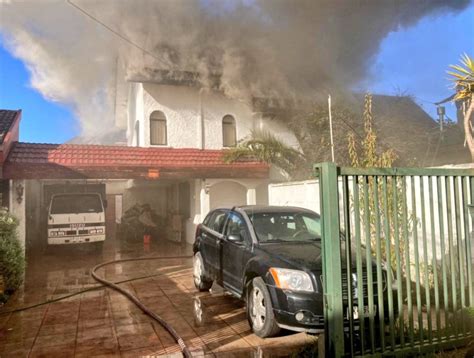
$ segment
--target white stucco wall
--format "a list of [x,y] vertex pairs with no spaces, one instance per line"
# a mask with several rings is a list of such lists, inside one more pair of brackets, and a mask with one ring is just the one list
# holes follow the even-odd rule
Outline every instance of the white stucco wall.
[[[182,148],[223,149],[222,120],[224,116],[231,115],[235,118],[237,140],[241,140],[249,136],[253,129],[259,129],[268,130],[289,145],[300,148],[297,139],[284,123],[266,118],[262,118],[261,114],[253,112],[252,108],[244,102],[228,98],[217,92],[190,87],[161,85],[146,83],[129,83],[129,97],[127,111],[127,131],[128,145],[150,147],[150,128],[149,117],[153,111],[160,111],[165,114],[167,121],[167,147]],[[211,209],[220,206],[229,206],[249,204],[255,204],[264,205],[268,204],[268,180],[248,180],[244,179],[226,180],[217,179],[207,180],[198,179],[190,181],[191,185],[190,192],[191,213],[190,217],[186,222],[186,240],[191,243],[194,239],[195,226],[200,223]],[[272,169],[269,179],[275,181],[288,180],[281,173]],[[123,194],[124,211],[132,199]],[[136,121],[140,121],[137,143]],[[140,200],[137,192],[133,200]]]
[[116,61],[115,88],[115,106],[114,110],[115,116],[115,124],[118,128],[123,129],[127,129],[128,125],[127,120],[127,109],[129,94],[129,90],[130,84],[125,80],[126,76],[126,65],[119,57]]
[[268,187],[269,204],[279,206],[296,206],[312,210],[318,212],[320,211],[319,207],[320,203],[319,198],[319,186],[317,180],[306,180],[308,181],[291,182],[276,184],[270,184]]
[[[425,254],[430,265],[434,256],[433,243],[435,247],[438,262],[449,251],[449,238],[451,234],[454,247],[458,244],[462,247],[466,248],[466,240],[470,240],[471,250],[470,259],[474,264],[474,219],[468,212],[465,217],[463,210],[466,204],[470,204],[469,200],[464,204],[462,196],[462,190],[458,189],[457,199],[456,193],[453,189],[456,180],[458,188],[462,188],[461,177],[448,178],[450,191],[446,188],[446,182],[444,177],[439,188],[436,177],[413,176],[413,185],[410,177],[405,177],[407,216],[410,220],[410,225],[408,229],[410,244],[410,258],[413,263],[417,255],[413,237],[416,232],[418,240],[418,256],[422,261]],[[320,198],[318,181],[312,179],[311,181],[293,182],[269,185],[269,204],[272,205],[304,207],[319,213]],[[343,218],[343,196],[342,181],[339,180],[339,201],[340,217]],[[348,182],[349,197],[353,198],[353,187],[352,180]],[[350,221],[353,226],[356,219],[353,210],[350,210]],[[465,185],[467,199],[472,196],[469,185]],[[426,253],[424,252],[423,237],[426,237],[427,242]],[[429,181],[432,185],[432,197],[429,196]],[[443,229],[441,232],[440,219],[441,213],[443,220]],[[423,182],[424,196],[421,196],[421,188]],[[460,223],[456,226],[456,216],[459,217]],[[450,192],[450,203],[446,193]],[[438,199],[438,189],[442,194]],[[423,224],[423,215],[425,219],[425,228]],[[444,253],[442,249],[442,240],[444,244]],[[363,232],[361,238],[366,237]],[[345,224],[341,220],[341,226]],[[449,229],[448,219],[451,225]],[[354,226],[351,231],[354,233]],[[431,214],[433,209],[433,218]]]
[[247,202],[247,188],[240,184],[236,182],[227,181],[214,184],[210,189],[210,210],[220,207],[229,207],[241,205],[245,205]]
[[[292,131],[288,129],[284,123],[274,120],[262,118],[245,103],[234,99],[230,99],[217,92],[190,87],[161,85],[146,83],[132,83],[129,90],[128,119],[128,145],[136,145],[135,121],[140,120],[140,146],[150,147],[149,117],[152,112],[158,110],[163,112],[167,119],[167,146],[175,148],[194,148],[219,149],[223,148],[222,127],[222,118],[229,114],[235,118],[236,124],[237,141],[248,137],[252,129],[266,129],[288,144],[299,148],[298,142]],[[201,122],[204,128],[204,136],[201,135]]]
[[193,244],[196,226],[204,220],[209,211],[218,207],[230,207],[238,205],[268,205],[268,181],[247,179],[198,179],[190,181],[190,216],[186,223],[186,241]]
[[[127,120],[127,146],[136,146],[143,145],[142,142],[144,133],[143,124],[144,113],[143,94],[143,85],[140,83],[129,83],[128,93]],[[138,121],[140,122],[139,131],[140,132],[138,136],[136,132],[136,123]],[[138,137],[141,143],[137,142]]]

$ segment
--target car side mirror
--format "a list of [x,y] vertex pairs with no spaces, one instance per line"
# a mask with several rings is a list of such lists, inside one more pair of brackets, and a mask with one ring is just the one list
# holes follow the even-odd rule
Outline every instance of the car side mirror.
[[240,244],[243,242],[243,239],[241,235],[235,234],[230,234],[232,235],[228,235],[227,238],[228,241],[233,243]]

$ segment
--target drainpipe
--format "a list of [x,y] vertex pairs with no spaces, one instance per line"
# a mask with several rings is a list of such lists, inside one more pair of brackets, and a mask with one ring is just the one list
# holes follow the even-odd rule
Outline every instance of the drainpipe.
[[199,121],[198,125],[199,139],[199,145],[198,145],[200,149],[205,149],[205,133],[204,116],[203,105],[203,101],[202,97],[203,97],[204,88],[199,89]]

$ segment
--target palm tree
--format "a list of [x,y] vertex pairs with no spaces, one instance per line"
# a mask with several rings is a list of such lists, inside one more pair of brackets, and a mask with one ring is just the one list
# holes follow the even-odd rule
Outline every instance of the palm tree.
[[297,150],[287,145],[268,131],[260,130],[253,130],[250,135],[249,139],[244,140],[234,148],[228,149],[224,155],[224,161],[229,163],[244,158],[254,158],[276,166],[285,171],[290,177],[294,177],[295,172],[301,169],[305,163],[305,156]]
[[454,99],[462,102],[465,104],[464,119],[464,127],[466,142],[470,151],[473,162],[474,160],[474,127],[472,117],[474,110],[474,62],[467,54],[461,56],[461,65],[449,65],[454,70],[448,72],[455,84],[456,94]]

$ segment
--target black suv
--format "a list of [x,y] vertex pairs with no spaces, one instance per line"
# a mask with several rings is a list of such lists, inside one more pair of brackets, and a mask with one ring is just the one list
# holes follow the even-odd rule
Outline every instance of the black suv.
[[[209,290],[214,281],[229,291],[247,302],[247,316],[252,329],[258,336],[267,337],[276,335],[281,328],[312,333],[321,332],[324,328],[322,281],[321,234],[319,215],[309,210],[292,207],[271,207],[246,206],[229,209],[218,209],[211,211],[197,229],[193,250],[194,251],[193,272],[195,286],[201,291]],[[348,292],[347,287],[343,288],[343,294]]]

